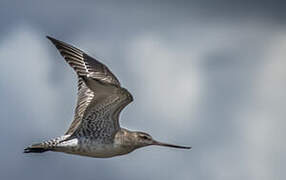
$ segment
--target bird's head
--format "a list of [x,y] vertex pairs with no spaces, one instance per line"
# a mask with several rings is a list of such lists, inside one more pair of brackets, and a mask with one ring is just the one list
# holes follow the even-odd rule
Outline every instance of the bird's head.
[[151,145],[155,145],[168,147],[177,148],[187,149],[191,149],[191,147],[182,146],[170,144],[157,141],[152,138],[152,136],[144,132],[135,132],[135,137],[136,141],[135,139],[136,145],[138,147],[142,147]]

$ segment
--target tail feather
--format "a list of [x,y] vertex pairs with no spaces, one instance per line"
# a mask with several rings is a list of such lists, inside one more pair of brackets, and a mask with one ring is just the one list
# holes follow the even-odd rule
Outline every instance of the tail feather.
[[46,148],[48,147],[45,147],[43,143],[38,143],[40,144],[34,144],[24,149],[24,153],[41,153],[43,152],[48,151],[50,150]]
[[48,149],[42,148],[38,148],[28,147],[24,149],[24,153],[42,153],[46,151],[50,151]]
[[47,141],[41,142],[43,143],[34,144],[24,149],[24,153],[41,153],[47,151],[53,151],[55,147],[56,149],[57,144],[58,144],[64,140],[68,137],[70,136],[68,135],[64,135],[66,136],[61,136]]

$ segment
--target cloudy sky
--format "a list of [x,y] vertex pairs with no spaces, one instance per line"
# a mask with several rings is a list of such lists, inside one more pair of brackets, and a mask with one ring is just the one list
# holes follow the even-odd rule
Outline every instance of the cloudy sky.
[[[256,0],[240,1],[229,0],[173,1],[51,1],[4,1],[0,1],[0,104],[1,122],[0,127],[1,159],[0,179],[114,179],[178,179],[187,180],[191,179],[216,180],[242,179],[251,180],[286,179],[286,147],[285,143],[286,131],[286,93],[286,20],[285,1],[261,1]],[[124,156],[107,159],[99,159],[49,152],[41,154],[22,154],[23,150],[27,145],[61,135],[65,132],[72,121],[76,98],[76,75],[59,54],[52,44],[44,37],[49,35],[72,44],[104,62],[117,76],[124,87],[128,88],[136,100],[121,113],[121,125],[132,130],[146,131],[159,140],[193,147],[192,151],[154,147],[143,148]]]

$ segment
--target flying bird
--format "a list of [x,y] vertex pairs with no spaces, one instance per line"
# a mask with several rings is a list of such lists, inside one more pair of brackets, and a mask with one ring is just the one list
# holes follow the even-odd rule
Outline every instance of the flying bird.
[[90,56],[81,50],[73,46],[48,36],[46,37],[52,42],[69,65],[73,68],[77,75],[78,79],[78,97],[73,121],[65,134],[56,138],[40,143],[34,144],[24,149],[24,153],[40,153],[48,151],[62,152],[66,153],[99,158],[107,158],[126,154],[144,146],[154,145],[186,149],[191,149],[191,147],[182,146],[165,143],[154,140],[150,135],[144,132],[132,131],[120,127],[119,120],[120,113],[127,105],[133,101],[133,98],[126,88],[121,87],[120,83],[116,76],[103,64],[96,59]]

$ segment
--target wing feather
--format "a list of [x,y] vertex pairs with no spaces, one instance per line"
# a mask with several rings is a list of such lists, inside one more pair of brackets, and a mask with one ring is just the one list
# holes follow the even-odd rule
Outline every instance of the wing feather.
[[[120,83],[114,74],[103,64],[97,60],[91,57],[85,53],[81,50],[66,43],[55,39],[51,37],[47,36],[47,37],[56,47],[69,65],[74,69],[78,76],[78,93],[77,106],[76,104],[74,119],[66,134],[73,134],[79,126],[84,118],[85,110],[94,108],[88,106],[95,106],[100,105],[101,102],[97,100],[97,97],[100,92],[98,92],[97,88],[90,89],[86,84],[82,78],[85,77],[98,80],[104,83],[114,85],[121,90]],[[117,110],[111,115],[115,124],[119,126],[118,119],[119,114],[122,109],[133,100],[129,101],[124,100],[124,103],[118,104],[118,107],[113,107]],[[128,91],[128,96],[132,97],[130,93]]]

